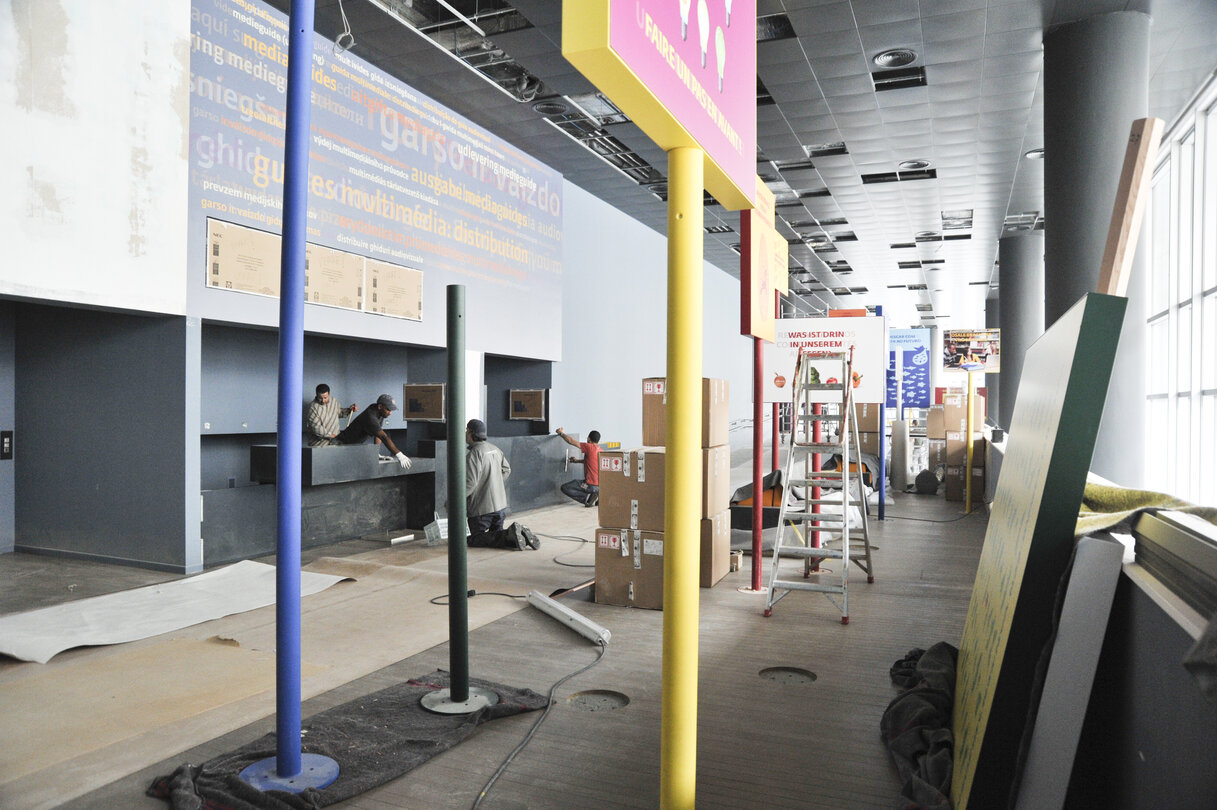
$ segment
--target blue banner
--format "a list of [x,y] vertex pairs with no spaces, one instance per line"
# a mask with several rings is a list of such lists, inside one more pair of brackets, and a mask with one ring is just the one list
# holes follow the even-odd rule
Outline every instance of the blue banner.
[[902,404],[906,407],[927,408],[931,405],[930,366],[930,330],[923,328],[889,330],[889,349],[892,360],[887,382],[887,407],[896,407],[898,386],[902,391]]

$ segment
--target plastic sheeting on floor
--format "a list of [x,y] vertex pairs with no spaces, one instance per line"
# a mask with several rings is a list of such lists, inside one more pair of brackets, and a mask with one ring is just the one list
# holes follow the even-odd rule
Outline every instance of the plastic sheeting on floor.
[[[243,561],[230,566],[174,581],[75,601],[42,609],[0,617],[0,653],[25,661],[45,663],[62,651],[80,646],[117,644],[147,638],[214,619],[270,605],[276,601],[275,567],[252,561]],[[301,572],[301,597],[317,593],[348,577]]]

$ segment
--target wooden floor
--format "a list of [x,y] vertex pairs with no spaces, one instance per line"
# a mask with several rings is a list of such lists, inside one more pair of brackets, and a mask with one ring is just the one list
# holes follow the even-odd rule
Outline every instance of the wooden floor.
[[[895,693],[888,668],[910,649],[945,640],[958,645],[986,524],[984,507],[964,518],[959,505],[934,496],[900,495],[888,505],[886,522],[871,521],[877,581],[869,586],[857,567],[851,577],[850,625],[842,626],[838,609],[822,595],[796,591],[780,601],[769,619],[762,616],[763,597],[738,591],[750,583],[750,560],[714,588],[701,590],[697,807],[889,808],[900,794],[896,773],[879,738],[879,717]],[[662,613],[577,602],[571,606],[611,630],[613,638],[601,663],[559,688],[549,717],[483,800],[482,808],[658,807]],[[596,659],[596,647],[537,611],[526,608],[474,630],[469,641],[472,675],[546,693],[555,681]],[[349,808],[462,808],[471,806],[482,787],[535,721],[535,715],[521,715],[483,727],[471,739],[397,780],[337,806]],[[129,774],[114,773],[111,784],[60,804],[72,808],[157,808],[165,805],[142,794],[153,779],[185,762],[199,763],[274,729],[271,716]],[[448,667],[448,647],[443,643],[304,702],[305,716],[398,682]],[[588,537],[595,511],[571,505],[540,511],[525,521],[539,531]],[[522,559],[535,566],[564,551],[563,562],[590,563],[591,546],[544,538],[541,553]],[[629,697],[627,707],[590,712],[579,708],[568,699],[585,690],[611,690]],[[770,667],[792,667],[815,673],[813,683],[788,684],[759,676]],[[572,585],[591,576],[588,568],[560,572]]]

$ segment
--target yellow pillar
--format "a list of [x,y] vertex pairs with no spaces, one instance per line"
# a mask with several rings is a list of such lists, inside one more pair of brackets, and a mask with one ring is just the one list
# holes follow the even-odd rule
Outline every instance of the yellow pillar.
[[974,454],[973,439],[973,406],[974,386],[973,371],[968,371],[967,376],[967,394],[965,398],[966,415],[966,428],[965,487],[965,514],[969,514],[972,510],[972,466]]
[[703,151],[684,147],[670,150],[668,194],[668,294],[666,458],[661,749],[661,809],[666,810],[691,810],[695,807],[699,601],[699,528],[701,493],[701,359],[703,276]]

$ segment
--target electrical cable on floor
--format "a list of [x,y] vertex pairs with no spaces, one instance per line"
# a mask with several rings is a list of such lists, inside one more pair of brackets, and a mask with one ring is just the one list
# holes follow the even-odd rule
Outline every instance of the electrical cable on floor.
[[884,517],[888,519],[895,519],[921,522],[940,523],[948,523],[960,521],[975,514],[979,513],[979,509],[972,512],[966,513],[958,517],[952,519],[942,520],[919,518],[907,517],[888,514]]
[[477,810],[490,789],[514,759],[529,742],[548,715],[554,703],[553,699],[556,691],[563,683],[591,669],[603,659],[607,651],[607,644],[599,643],[600,650],[599,655],[595,660],[558,680],[549,690],[547,706],[523,739],[507,757],[487,782],[472,805],[470,810]]
[[[583,568],[595,568],[594,563],[583,564],[562,562],[560,558],[576,553],[581,549],[576,548],[570,551],[561,553],[552,558],[552,561],[561,566]],[[537,532],[537,536],[555,540],[563,540],[582,544],[586,544],[592,541],[580,537],[568,535],[550,535]]]
[[[528,595],[519,595],[500,592],[495,592],[477,591],[472,589],[467,592],[467,597],[471,598],[476,596],[495,595],[507,597],[515,599],[526,599]],[[445,600],[451,595],[446,593],[428,600],[430,603],[436,605],[448,605],[450,602],[438,600]]]

